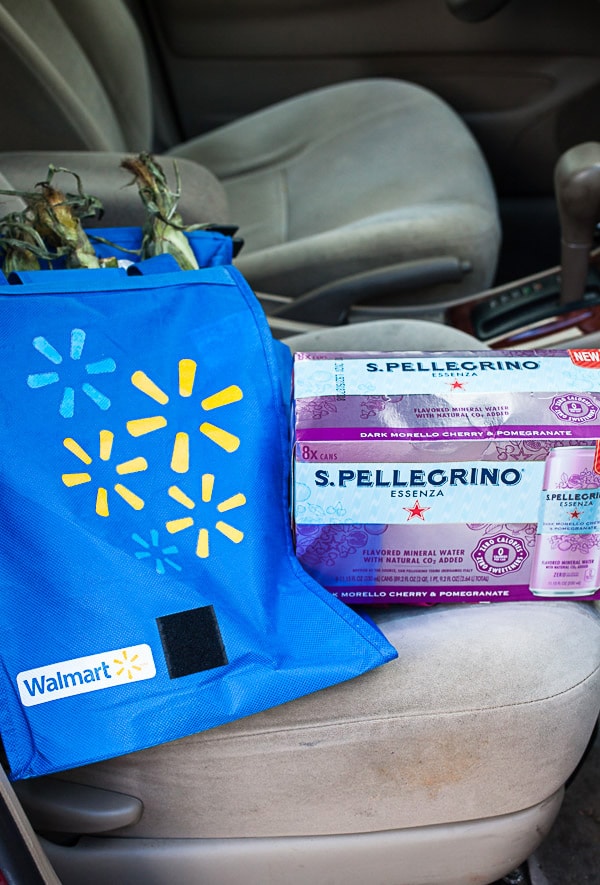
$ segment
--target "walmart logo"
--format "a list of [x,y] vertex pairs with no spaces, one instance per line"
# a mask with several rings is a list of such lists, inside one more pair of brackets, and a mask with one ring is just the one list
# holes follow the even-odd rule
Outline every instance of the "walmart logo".
[[[182,484],[168,486],[168,496],[184,509],[163,523],[164,529],[171,535],[193,527],[195,532],[186,534],[196,538],[195,553],[198,558],[207,559],[211,554],[211,539],[209,535],[214,529],[236,545],[244,540],[244,532],[221,516],[246,505],[247,501],[243,492],[225,489],[227,484],[210,472],[193,472],[190,489],[185,490],[184,475],[191,473],[190,434],[179,427],[186,426],[185,417],[198,432],[228,454],[236,453],[242,442],[238,436],[218,424],[204,420],[204,413],[218,414],[243,400],[243,390],[234,384],[216,390],[211,386],[203,390],[202,379],[198,382],[198,365],[195,360],[186,358],[178,361],[171,380],[177,382],[163,390],[143,370],[134,371],[130,382],[150,403],[145,410],[152,413],[126,422],[127,432],[136,439],[167,428],[166,449],[170,456],[170,470],[182,476]],[[114,432],[101,428],[97,444],[83,446],[73,437],[64,437],[62,446],[81,463],[73,463],[75,469],[62,473],[62,483],[69,488],[85,486],[95,495],[95,513],[104,519],[111,516],[115,493],[136,512],[145,509],[144,482],[155,466],[142,456],[122,460],[113,457],[113,450],[118,448]],[[150,541],[137,531],[130,536],[140,548],[133,553],[138,560],[154,560],[156,574],[165,575],[165,564],[178,572],[183,567],[169,557],[180,552],[174,544],[159,545],[159,525],[150,529]],[[72,330],[72,352],[79,358],[86,334],[81,330]],[[61,356],[51,348],[45,338],[38,336],[36,346],[46,357],[58,360]],[[49,382],[47,376],[30,376],[30,386],[41,386]],[[213,501],[215,481],[219,487],[219,498]],[[183,405],[187,399],[192,411],[186,412]],[[59,379],[52,374],[52,382]]]
[[[92,377],[115,372],[116,364],[113,358],[103,358],[80,366],[87,335],[83,329],[71,329],[69,354],[71,363],[65,364],[63,356],[44,336],[38,336],[33,339],[33,347],[56,369],[30,374],[27,379],[28,386],[32,389],[44,388],[50,385],[58,384],[61,380],[61,374],[65,375],[62,396],[58,411],[63,418],[72,418],[75,413],[75,387],[78,386],[91,401],[104,412],[111,407],[110,399],[87,380],[86,376]],[[69,378],[76,366],[75,378]]]
[[17,685],[22,703],[26,706],[32,706],[67,697],[153,678],[157,674],[150,646],[142,644],[135,646],[91,655],[21,672],[17,677]]

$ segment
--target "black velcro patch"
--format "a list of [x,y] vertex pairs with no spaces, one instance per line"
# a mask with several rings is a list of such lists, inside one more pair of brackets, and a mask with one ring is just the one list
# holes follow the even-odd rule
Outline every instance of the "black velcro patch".
[[157,624],[169,673],[171,679],[193,674],[225,665],[228,661],[213,605],[209,605],[164,616],[156,619]]

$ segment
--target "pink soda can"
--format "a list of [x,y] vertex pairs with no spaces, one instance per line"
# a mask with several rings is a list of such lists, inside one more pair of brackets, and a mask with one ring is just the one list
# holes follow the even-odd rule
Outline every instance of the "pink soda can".
[[583,597],[594,594],[600,586],[600,474],[594,471],[596,446],[582,445],[561,447],[551,450],[546,460],[539,510],[537,534],[530,579],[530,589],[533,595],[548,597]]

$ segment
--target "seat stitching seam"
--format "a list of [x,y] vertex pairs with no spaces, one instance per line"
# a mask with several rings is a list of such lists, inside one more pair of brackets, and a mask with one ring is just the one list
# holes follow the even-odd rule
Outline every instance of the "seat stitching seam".
[[346,719],[338,722],[332,721],[315,724],[295,725],[278,728],[271,728],[223,737],[205,738],[211,741],[230,741],[274,734],[280,734],[298,731],[309,731],[324,728],[337,728],[360,724],[440,717],[452,717],[467,714],[487,713],[503,710],[523,708],[559,698],[575,690],[591,680],[600,670],[600,664],[587,676],[579,682],[560,692],[543,697],[511,704],[504,704],[495,706],[466,708],[459,710],[445,711],[418,712],[407,714],[398,713],[385,716],[369,716],[365,718]]
[[[359,126],[355,119],[342,128],[338,128],[331,134],[324,133],[313,139],[304,140],[298,144],[290,146],[289,150],[276,158],[268,159],[263,161],[259,159],[257,163],[236,171],[219,174],[219,178],[223,181],[231,181],[240,180],[247,176],[251,176],[271,170],[277,170],[291,164],[312,151],[318,146],[332,142],[340,136],[346,137],[348,133]],[[390,110],[381,107],[360,118],[360,125],[369,124],[380,118],[388,119]],[[390,102],[390,108],[397,108],[397,102]]]

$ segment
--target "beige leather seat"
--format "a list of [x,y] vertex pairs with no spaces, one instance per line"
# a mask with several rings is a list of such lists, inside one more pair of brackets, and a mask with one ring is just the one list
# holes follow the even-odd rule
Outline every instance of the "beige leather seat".
[[[197,187],[186,183],[190,197],[183,202],[188,220],[234,221],[246,243],[237,263],[255,289],[293,297],[343,278],[412,261],[451,256],[472,270],[450,283],[425,287],[419,298],[479,291],[491,284],[499,245],[499,225],[493,186],[481,152],[463,123],[445,103],[431,93],[409,83],[389,80],[364,80],[330,87],[287,101],[182,144],[172,145],[166,154],[205,166],[216,176],[205,199],[197,197],[208,187],[205,175]],[[11,182],[30,189],[51,158],[83,173],[87,188],[102,197],[110,210],[114,195],[98,158],[71,157],[68,151],[116,152],[103,160],[117,169],[118,188],[128,179],[117,167],[123,153],[152,149],[153,134],[150,84],[141,37],[122,0],[2,0],[0,7],[0,80],[11,87],[3,89],[0,152],[42,151],[34,180],[21,174],[22,156],[0,157],[0,167]],[[135,204],[136,196],[131,188],[116,199]],[[106,223],[124,223],[126,216],[107,213]],[[395,294],[400,289],[393,271],[389,289]],[[402,297],[414,301],[414,289]]]

